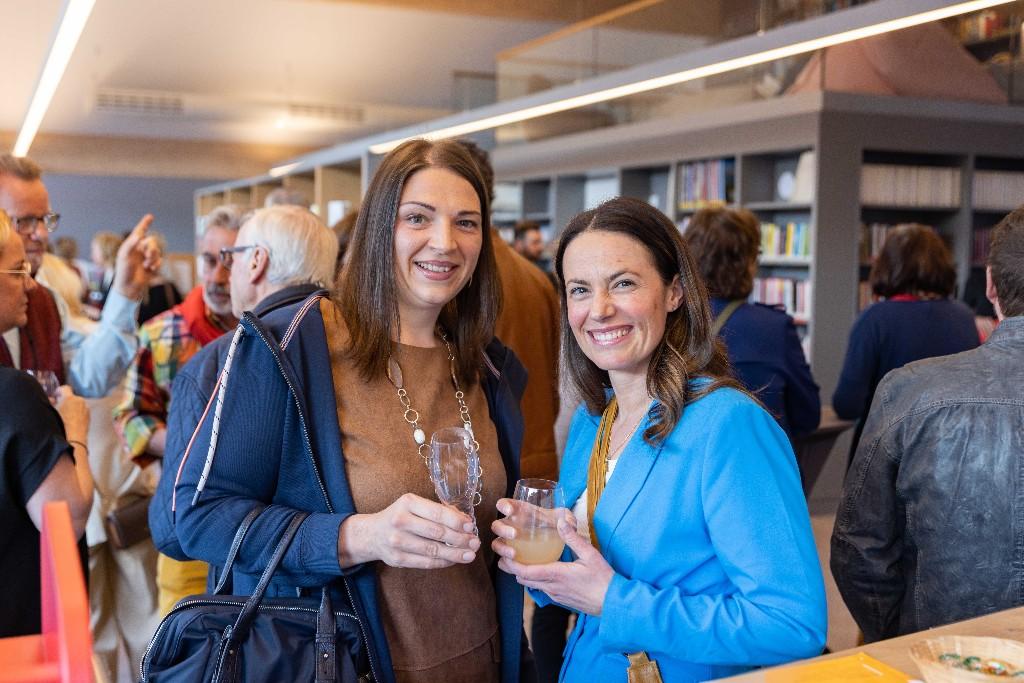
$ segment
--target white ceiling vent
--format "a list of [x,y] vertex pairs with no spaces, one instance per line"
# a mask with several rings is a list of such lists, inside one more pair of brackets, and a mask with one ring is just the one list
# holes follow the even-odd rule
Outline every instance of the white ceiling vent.
[[102,89],[97,92],[95,106],[96,110],[101,112],[143,115],[176,116],[182,116],[185,112],[185,101],[183,96],[175,93],[136,90]]
[[364,123],[366,118],[364,107],[313,103],[289,103],[289,112],[292,116],[325,119],[356,125]]

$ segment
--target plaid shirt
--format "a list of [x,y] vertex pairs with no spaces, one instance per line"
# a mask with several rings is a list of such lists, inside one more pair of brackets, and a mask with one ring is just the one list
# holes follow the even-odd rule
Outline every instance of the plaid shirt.
[[[177,373],[202,347],[201,332],[191,325],[185,310],[190,304],[195,307],[195,297],[201,298],[201,287],[197,287],[188,296],[185,303],[174,307],[143,324],[138,331],[139,351],[129,371],[127,381],[128,397],[114,411],[114,419],[132,458],[142,465],[151,459],[146,454],[148,443],[154,432],[166,427],[171,385]],[[208,336],[211,325],[221,332],[225,331],[205,307],[203,325]]]

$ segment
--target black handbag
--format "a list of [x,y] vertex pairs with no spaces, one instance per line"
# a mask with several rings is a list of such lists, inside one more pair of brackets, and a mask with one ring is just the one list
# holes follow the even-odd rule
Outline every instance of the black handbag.
[[359,617],[352,611],[332,609],[329,587],[322,587],[319,597],[263,598],[271,580],[300,525],[309,513],[298,513],[292,517],[251,597],[225,595],[237,553],[246,532],[260,512],[260,507],[250,512],[237,530],[218,584],[212,594],[190,596],[180,601],[162,621],[145,652],[140,669],[142,683],[173,681],[224,683],[277,683],[283,681],[318,683],[367,683],[373,680]]

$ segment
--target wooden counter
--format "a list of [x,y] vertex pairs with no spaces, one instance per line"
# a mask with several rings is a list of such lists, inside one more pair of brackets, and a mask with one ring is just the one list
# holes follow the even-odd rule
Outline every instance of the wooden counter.
[[1024,641],[1024,606],[1012,609],[880,642],[782,666],[752,672],[742,675],[719,680],[734,683],[762,683],[766,682],[765,671],[780,672],[787,666],[792,666],[849,655],[858,652],[863,652],[905,673],[912,679],[920,678],[920,673],[910,656],[909,649],[912,644],[925,639],[945,635],[976,636],[991,636]]

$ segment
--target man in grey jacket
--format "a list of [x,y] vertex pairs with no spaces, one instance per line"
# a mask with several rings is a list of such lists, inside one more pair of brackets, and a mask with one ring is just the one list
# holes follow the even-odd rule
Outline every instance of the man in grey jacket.
[[1024,500],[1020,483],[1024,478],[1024,206],[1005,217],[994,230],[987,270],[987,293],[1001,322],[983,346],[960,354],[916,362],[889,373],[877,388],[861,441],[845,481],[832,539],[831,568],[842,596],[868,643],[1024,604],[1024,549],[1018,536],[1024,525]]

